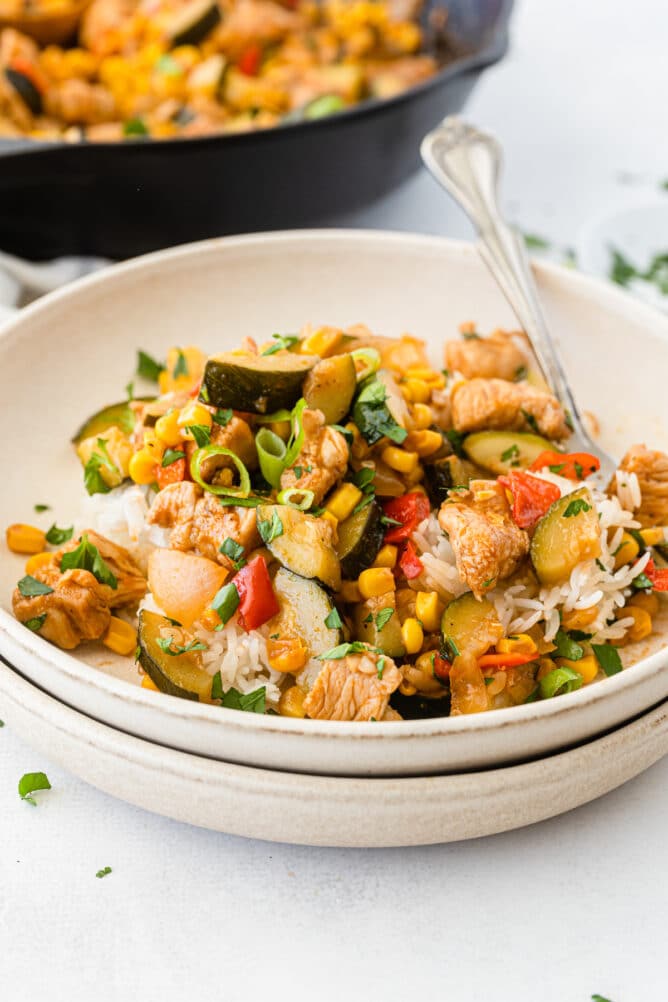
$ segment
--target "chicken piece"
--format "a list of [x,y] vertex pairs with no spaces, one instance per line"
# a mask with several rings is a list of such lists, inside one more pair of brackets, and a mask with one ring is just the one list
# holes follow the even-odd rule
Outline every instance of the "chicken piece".
[[455,554],[457,569],[460,577],[470,588],[476,597],[480,598],[500,581],[512,575],[529,551],[529,535],[513,522],[505,494],[495,481],[473,480],[468,491],[458,491],[455,500],[447,500],[441,507],[438,518],[439,524],[448,535]]
[[[258,460],[254,437],[251,429],[246,421],[236,415],[224,426],[214,423],[211,429],[211,444],[223,447],[234,453],[249,470],[257,469]],[[203,479],[207,482],[213,482],[216,471],[220,469],[229,468],[236,469],[231,458],[224,456],[215,456],[201,463],[200,471]],[[189,441],[185,443],[188,464],[198,446],[194,442]]]
[[310,692],[303,703],[306,715],[314,719],[347,720],[382,720],[387,710],[390,695],[399,687],[402,677],[393,660],[386,655],[381,655],[370,648],[363,653],[352,654],[337,660],[325,660]]
[[467,380],[476,377],[489,379],[494,378],[514,381],[526,374],[527,357],[515,342],[511,333],[499,330],[484,338],[478,336],[446,341],[445,346],[445,365],[448,370],[460,372]]
[[621,462],[619,470],[636,474],[642,495],[641,505],[635,512],[635,516],[643,528],[668,525],[668,456],[664,452],[649,450],[643,445],[635,445],[628,450]]
[[220,550],[221,545],[228,536],[242,546],[247,554],[260,545],[254,508],[223,506],[215,495],[204,491],[196,484],[186,481],[168,486],[158,493],[147,516],[148,523],[171,529],[170,547],[186,552],[192,550],[231,569],[233,564]]
[[73,569],[62,574],[58,571],[52,585],[53,591],[48,594],[29,597],[22,596],[18,588],[14,590],[12,601],[14,614],[20,622],[26,623],[44,616],[43,622],[37,631],[41,636],[65,650],[73,650],[83,641],[100,639],[107,631],[112,616],[106,600],[106,593],[109,589],[101,585],[90,571]]
[[222,22],[211,37],[216,50],[221,51],[233,59],[239,56],[251,45],[255,44],[264,47],[277,43],[286,36],[304,26],[301,14],[289,10],[281,4],[265,0],[238,0],[231,5],[226,5]]
[[[343,477],[347,469],[349,452],[345,438],[332,427],[326,425],[322,411],[305,409],[302,415],[302,424],[304,431],[304,439],[302,447],[291,468],[284,471],[280,481],[281,489],[296,488],[313,491],[315,504],[318,504],[335,484]],[[302,471],[298,478],[294,471],[296,467]]]
[[115,51],[119,51],[126,40],[125,34],[122,30],[133,15],[139,4],[139,0],[94,0],[84,12],[80,23],[79,34],[80,43],[85,48],[99,55],[108,55]]
[[[78,537],[72,540],[55,553],[53,562],[59,575],[60,562],[63,554],[77,548],[81,541],[81,536],[85,534],[89,543],[96,547],[100,555],[117,581],[117,588],[113,589],[106,585],[100,585],[101,593],[107,605],[112,609],[138,602],[146,594],[147,582],[139,567],[126,549],[118,545],[89,528]],[[50,583],[49,578],[42,578],[39,569],[35,576]],[[52,563],[45,568],[46,573],[53,572]]]
[[113,96],[106,87],[76,78],[72,78],[55,84],[45,94],[45,109],[48,114],[68,124],[92,124],[101,123],[118,117]]
[[571,433],[567,423],[565,413],[559,401],[551,394],[525,383],[512,383],[502,379],[474,378],[455,385],[451,395],[452,417],[455,429],[460,432],[470,432],[482,430],[505,429],[528,431],[537,429],[543,435],[552,440],[566,439]]

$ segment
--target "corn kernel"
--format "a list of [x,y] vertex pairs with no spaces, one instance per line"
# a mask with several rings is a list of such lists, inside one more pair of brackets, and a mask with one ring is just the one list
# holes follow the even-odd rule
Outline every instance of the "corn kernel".
[[296,673],[301,670],[309,659],[309,650],[300,637],[285,635],[274,639],[270,637],[267,642],[267,655],[270,667],[275,671]]
[[383,451],[381,457],[384,462],[392,469],[404,474],[408,474],[414,471],[418,464],[418,454],[415,452],[409,452],[395,446],[387,446]]
[[217,612],[211,608],[206,608],[198,620],[206,630],[213,631],[221,625],[221,620]]
[[417,593],[415,610],[417,619],[421,622],[424,628],[428,632],[434,632],[438,630],[440,626],[440,614],[438,593],[434,591],[428,592],[421,591]]
[[410,447],[414,450],[420,458],[426,457],[432,455],[440,449],[443,445],[443,439],[441,435],[438,431],[427,429],[411,433]]
[[496,645],[496,649],[498,653],[513,653],[532,654],[537,652],[537,645],[528,634],[516,634],[498,641]]
[[373,566],[376,567],[386,567],[391,569],[395,567],[398,556],[398,547],[391,544],[385,544],[379,551],[374,561]]
[[382,567],[377,568],[370,568],[362,572],[359,576],[358,580],[359,590],[363,598],[367,599],[385,594],[395,589],[395,580],[390,568]]
[[329,498],[325,506],[326,510],[332,514],[337,520],[342,521],[349,517],[355,507],[359,502],[363,495],[361,490],[352,483],[343,483]]
[[282,693],[279,702],[279,711],[280,715],[296,718],[303,718],[306,716],[303,706],[305,695],[302,689],[298,686],[292,686]]
[[640,535],[646,546],[655,546],[660,545],[666,542],[665,529],[661,527],[654,527],[640,530]]
[[413,366],[407,369],[405,374],[407,379],[415,379],[427,382],[430,382],[437,374],[435,371],[427,367]]
[[331,524],[334,531],[336,538],[338,527],[338,520],[330,511],[324,510],[320,517],[324,519]]
[[431,395],[431,389],[427,382],[421,379],[409,379],[403,383],[403,387],[409,395],[408,399],[414,403],[418,403],[427,404]]
[[587,655],[578,661],[568,665],[582,676],[584,685],[591,683],[597,677],[599,670],[599,666],[596,658],[592,655]]
[[150,690],[157,692],[160,692],[160,690],[147,673],[145,674],[142,679],[141,683],[141,687],[145,689]]
[[418,463],[413,471],[410,472],[403,475],[405,483],[412,491],[424,477],[424,469],[422,465]]
[[412,415],[413,426],[416,431],[429,429],[433,422],[434,416],[432,410],[428,405],[421,403],[415,403],[412,408]]
[[659,612],[660,606],[660,602],[658,596],[652,592],[638,592],[628,599],[627,605],[638,607],[645,610],[650,616],[654,616]]
[[637,605],[628,605],[620,609],[615,614],[617,619],[623,619],[629,617],[633,619],[633,625],[628,628],[625,639],[629,642],[637,642],[645,638],[651,634],[652,630],[652,617],[645,609]]
[[179,414],[178,410],[174,408],[169,411],[157,420],[155,426],[155,432],[157,436],[166,446],[175,447],[181,443],[182,439],[182,435],[181,430],[178,425]]
[[343,338],[343,332],[335,328],[327,327],[319,328],[319,329],[301,341],[300,346],[300,352],[304,354],[312,354],[324,358],[332,354],[339,346]]
[[585,630],[598,617],[598,610],[597,606],[593,606],[583,609],[575,609],[563,612],[562,617],[562,626],[568,630]]
[[41,568],[52,562],[53,558],[53,553],[49,552],[40,552],[29,557],[25,565],[25,573],[28,575],[33,575]]
[[194,436],[192,432],[187,430],[187,428],[194,425],[203,426],[210,429],[212,425],[212,416],[207,407],[201,404],[196,401],[192,401],[183,407],[178,416],[178,426],[181,430],[182,438],[190,440],[194,440]]
[[105,635],[102,639],[103,644],[111,650],[120,655],[129,655],[136,649],[137,641],[137,635],[135,629],[128,623],[112,615],[108,629]]
[[206,357],[198,348],[191,346],[180,349],[176,347],[169,350],[167,357],[166,368],[160,374],[158,382],[161,393],[189,389],[200,380],[203,375]]
[[41,529],[27,524],[17,523],[6,528],[6,540],[8,548],[14,553],[23,554],[38,554],[45,550],[46,542],[46,535]]
[[138,484],[150,484],[154,482],[156,478],[156,458],[146,449],[141,449],[132,456],[129,465],[129,474],[132,480]]
[[417,691],[417,687],[406,679],[402,679],[402,681],[399,686],[399,690],[403,695],[410,696],[414,695]]
[[638,542],[628,532],[624,532],[622,536],[621,542],[614,556],[614,569],[616,570],[631,562],[637,557],[640,548]]
[[339,593],[339,597],[342,602],[350,604],[358,603],[362,601],[362,596],[357,581],[349,581],[343,581]]
[[424,640],[423,628],[417,618],[409,617],[404,622],[401,628],[402,639],[408,655],[415,654],[422,648]]

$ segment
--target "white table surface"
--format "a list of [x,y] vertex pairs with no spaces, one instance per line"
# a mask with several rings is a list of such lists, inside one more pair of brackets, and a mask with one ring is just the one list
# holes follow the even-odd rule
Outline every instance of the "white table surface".
[[[355,999],[529,1002],[586,1002],[595,991],[617,1002],[647,1002],[667,997],[665,969],[668,759],[602,800],[562,817],[528,829],[465,844],[403,850],[347,851],[278,846],[219,835],[158,818],[104,796],[35,754],[7,726],[0,731],[0,998],[7,1002],[216,999],[228,1001],[260,999]],[[660,0],[525,0],[517,5],[511,56],[482,80],[467,110],[471,118],[496,130],[507,148],[506,206],[523,228],[573,246],[584,223],[600,213],[624,205],[668,175],[666,120],[668,11]],[[385,202],[342,222],[467,236],[468,225],[427,176],[419,176]],[[45,769],[53,785],[34,809],[20,801],[15,788],[20,775]],[[100,881],[94,873],[108,864],[114,873]]]

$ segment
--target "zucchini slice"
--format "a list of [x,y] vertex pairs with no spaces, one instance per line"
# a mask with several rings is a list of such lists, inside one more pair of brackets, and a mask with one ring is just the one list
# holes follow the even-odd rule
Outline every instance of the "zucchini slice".
[[468,487],[471,478],[471,474],[465,463],[458,456],[452,455],[424,465],[424,481],[431,504],[436,507],[440,507],[447,498],[450,489],[463,486]]
[[[126,435],[130,435],[135,428],[136,416],[127,400],[122,402],[110,405],[98,411],[87,419],[78,430],[71,440],[75,445],[88,438],[99,436],[113,426],[119,427]],[[150,400],[154,398],[141,398]]]
[[187,45],[196,45],[204,39],[222,20],[221,11],[217,3],[210,0],[193,0],[184,7],[179,9],[172,17],[166,33],[171,47]]
[[589,488],[583,487],[555,501],[548,511],[538,523],[531,542],[530,557],[537,575],[542,584],[550,585],[565,581],[579,562],[598,557],[601,551],[599,521]]
[[229,352],[209,358],[206,364],[202,386],[206,389],[203,399],[215,407],[230,407],[235,410],[263,414],[268,414],[281,409],[291,409],[302,395],[302,386],[307,375],[313,368],[318,359],[313,356],[290,354],[263,356]]
[[[403,657],[406,651],[402,636],[401,625],[396,611],[395,596],[393,592],[356,604],[353,614],[355,633],[355,638],[379,649],[384,653],[393,658]],[[383,613],[383,609],[392,608],[393,613],[388,620]],[[379,629],[379,614],[381,625]]]
[[336,551],[340,561],[342,578],[355,581],[361,572],[372,565],[382,545],[385,531],[381,521],[382,511],[376,500],[338,524],[338,542]]
[[504,474],[515,468],[528,468],[545,450],[554,451],[554,445],[548,440],[536,434],[510,431],[483,431],[468,435],[463,442],[463,449],[469,458],[479,466],[497,474]]
[[41,115],[43,108],[42,95],[33,82],[27,75],[16,69],[8,68],[4,71],[6,79],[28,108],[35,115]]
[[[273,579],[273,587],[280,606],[280,611],[270,622],[270,634],[290,634],[299,636],[309,649],[309,661],[322,653],[335,647],[341,642],[342,634],[340,629],[327,627],[324,622],[334,608],[333,603],[324,589],[313,580],[308,580],[281,566]],[[318,670],[322,667],[321,662],[315,662]]]
[[477,600],[471,592],[467,592],[449,603],[444,611],[441,623],[442,641],[445,655],[450,659],[460,654],[471,654],[478,658],[503,636],[503,630],[494,607],[488,599]]
[[211,702],[212,676],[199,665],[197,654],[193,652],[173,655],[163,652],[157,641],[162,638],[172,641],[172,646],[187,646],[182,630],[174,625],[166,618],[143,608],[139,614],[139,628],[138,632],[139,650],[138,662],[153,682],[161,691],[178,697],[207,703]]
[[341,354],[319,361],[308,374],[303,385],[303,394],[309,408],[318,409],[323,412],[327,424],[334,424],[340,422],[350,410],[357,383],[355,365],[350,354]]
[[261,537],[263,524],[280,529],[280,533],[270,538],[263,538],[270,552],[287,569],[304,578],[317,580],[330,589],[338,591],[341,581],[341,570],[338,556],[325,535],[326,530],[322,520],[292,507],[281,505],[261,505],[256,508],[256,518]]

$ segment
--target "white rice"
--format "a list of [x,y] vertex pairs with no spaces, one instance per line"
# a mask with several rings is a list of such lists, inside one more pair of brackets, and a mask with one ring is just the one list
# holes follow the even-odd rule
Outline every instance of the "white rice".
[[150,488],[133,484],[116,488],[107,494],[95,494],[84,498],[75,525],[77,532],[92,528],[112,541],[126,548],[141,567],[145,570],[149,553],[156,546],[168,546],[170,531],[146,524],[146,519],[153,494]]

